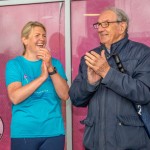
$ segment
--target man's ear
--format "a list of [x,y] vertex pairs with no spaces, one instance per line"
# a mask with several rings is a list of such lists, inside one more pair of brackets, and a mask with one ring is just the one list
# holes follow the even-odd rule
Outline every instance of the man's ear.
[[120,31],[121,33],[125,33],[125,31],[127,28],[127,23],[125,22],[121,22],[120,25]]

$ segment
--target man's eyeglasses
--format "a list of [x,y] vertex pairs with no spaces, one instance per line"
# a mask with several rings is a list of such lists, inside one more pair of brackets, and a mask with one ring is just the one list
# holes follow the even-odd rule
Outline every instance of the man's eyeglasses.
[[107,22],[103,22],[99,23],[99,22],[93,24],[94,29],[98,29],[99,25],[100,26],[103,28],[107,28],[108,27],[110,23],[118,23],[123,21],[110,21],[112,22],[105,21]]

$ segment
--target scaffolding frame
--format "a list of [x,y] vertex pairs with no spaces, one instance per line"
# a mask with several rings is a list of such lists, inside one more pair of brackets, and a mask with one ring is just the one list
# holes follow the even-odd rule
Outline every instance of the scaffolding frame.
[[[69,87],[71,84],[71,20],[71,0],[28,0],[24,1],[18,0],[1,0],[0,3],[0,7],[3,6],[21,5],[24,4],[37,4],[41,3],[58,2],[65,2],[65,63],[66,73],[68,80]],[[66,149],[68,150],[72,150],[72,107],[70,99],[66,102],[66,144],[67,142]]]

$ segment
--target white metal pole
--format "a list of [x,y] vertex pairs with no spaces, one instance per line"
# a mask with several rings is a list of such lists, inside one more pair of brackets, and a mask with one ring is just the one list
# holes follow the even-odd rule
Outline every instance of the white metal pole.
[[8,0],[6,1],[0,1],[0,6],[13,5],[27,4],[38,3],[52,2],[60,2],[65,0]]
[[[70,87],[71,83],[71,69],[72,71],[71,66],[71,20],[70,22],[71,18],[71,4],[70,0],[65,0],[65,58],[66,70],[66,74],[68,78],[68,83]],[[72,107],[70,99],[69,99],[66,104],[66,138],[67,146],[67,150],[72,150]]]
[[[0,1],[0,6],[14,5],[27,4],[37,3],[52,2],[65,2],[65,58],[66,70],[66,74],[68,78],[68,83],[70,87],[71,84],[71,51],[71,18],[71,1],[69,0],[25,0],[27,1],[21,0],[12,0],[14,1],[9,0],[7,1]],[[66,102],[66,134],[67,150],[72,150],[72,107],[70,99]]]

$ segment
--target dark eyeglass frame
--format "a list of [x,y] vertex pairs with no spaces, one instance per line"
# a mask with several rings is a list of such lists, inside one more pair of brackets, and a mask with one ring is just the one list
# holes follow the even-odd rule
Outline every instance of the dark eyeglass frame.
[[100,22],[102,23],[98,22],[93,24],[94,29],[98,29],[99,25],[100,26],[103,28],[107,28],[108,27],[110,23],[119,23],[123,21],[106,21],[104,22]]

